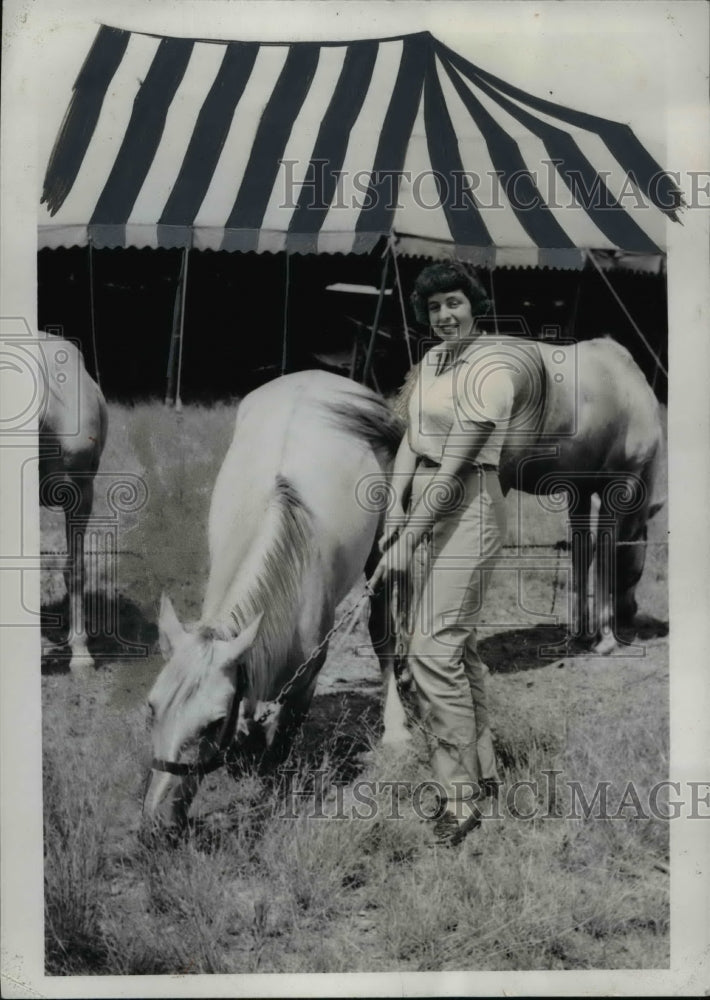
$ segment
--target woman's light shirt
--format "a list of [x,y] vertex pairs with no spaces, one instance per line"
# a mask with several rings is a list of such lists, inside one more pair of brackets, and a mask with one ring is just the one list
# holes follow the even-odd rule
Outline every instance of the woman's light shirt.
[[444,344],[435,345],[423,358],[417,383],[409,401],[408,437],[411,450],[424,457],[439,464],[444,453],[468,457],[470,432],[483,424],[492,428],[491,435],[475,457],[477,463],[498,466],[502,447],[509,428],[514,400],[514,388],[511,367],[501,356],[500,342],[486,343],[486,338],[480,338],[448,365],[451,348]]

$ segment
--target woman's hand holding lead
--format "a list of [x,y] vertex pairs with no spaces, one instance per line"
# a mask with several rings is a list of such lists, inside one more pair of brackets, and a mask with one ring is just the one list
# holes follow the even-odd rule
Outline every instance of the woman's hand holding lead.
[[369,581],[369,586],[374,590],[386,577],[399,576],[404,576],[409,573],[412,554],[415,546],[413,534],[405,530],[399,532],[384,552]]

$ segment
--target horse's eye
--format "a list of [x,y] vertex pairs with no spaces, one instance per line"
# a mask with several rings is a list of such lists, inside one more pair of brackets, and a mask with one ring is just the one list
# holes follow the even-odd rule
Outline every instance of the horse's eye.
[[155,707],[153,703],[149,701],[147,704],[146,722],[149,727],[154,722],[155,716]]

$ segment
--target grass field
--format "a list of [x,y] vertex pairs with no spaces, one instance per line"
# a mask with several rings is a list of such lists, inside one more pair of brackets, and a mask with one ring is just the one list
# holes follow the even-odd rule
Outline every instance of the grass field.
[[[142,786],[152,751],[145,723],[145,696],[162,664],[157,648],[157,607],[162,590],[169,593],[182,620],[197,620],[207,573],[206,516],[214,479],[231,437],[235,407],[189,408],[177,415],[157,403],[110,407],[110,432],[97,489],[95,524],[112,515],[106,488],[126,474],[141,477],[146,489],[144,506],[118,514],[118,559],[115,564],[93,543],[95,573],[117,612],[91,643],[98,669],[87,682],[73,680],[56,646],[43,655],[46,967],[53,974],[662,968],[669,964],[668,824],[649,807],[649,791],[668,773],[668,708],[666,527],[663,512],[650,525],[651,546],[638,596],[642,614],[636,646],[612,658],[539,656],[539,648],[561,640],[567,600],[567,555],[551,549],[505,550],[510,561],[493,576],[479,648],[491,669],[492,718],[504,782],[497,811],[456,852],[434,848],[411,792],[429,777],[426,746],[419,735],[405,757],[378,748],[380,709],[379,673],[362,618],[350,634],[334,638],[312,710],[289,763],[298,798],[258,772],[208,776],[195,803],[191,833],[175,847],[138,840]],[[511,541],[551,545],[566,536],[564,516],[545,512],[534,498],[510,496]],[[61,573],[47,569],[42,584],[45,640],[57,640],[62,632],[49,618],[66,611]],[[45,551],[62,549],[62,516],[42,511],[42,540]],[[600,782],[607,783],[607,813],[582,808]],[[377,807],[364,807],[355,796],[371,786]],[[405,781],[395,796],[382,782]]]

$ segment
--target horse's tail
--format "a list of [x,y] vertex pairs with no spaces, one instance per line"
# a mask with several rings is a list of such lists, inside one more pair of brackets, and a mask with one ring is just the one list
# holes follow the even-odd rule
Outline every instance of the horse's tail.
[[335,419],[339,428],[366,442],[378,456],[387,461],[393,457],[401,441],[405,427],[403,420],[382,398],[370,391],[362,389],[348,393],[345,399],[341,398],[328,404],[328,410]]
[[414,390],[419,373],[420,368],[420,364],[416,364],[408,371],[404,381],[394,400],[393,407],[395,413],[401,420],[406,421],[408,412],[409,401]]
[[646,488],[648,499],[648,517],[652,518],[663,508],[667,500],[666,491],[664,487],[665,478],[663,474],[665,466],[666,453],[664,437],[659,420],[659,425],[656,445],[650,458],[645,465],[641,473],[642,479]]

